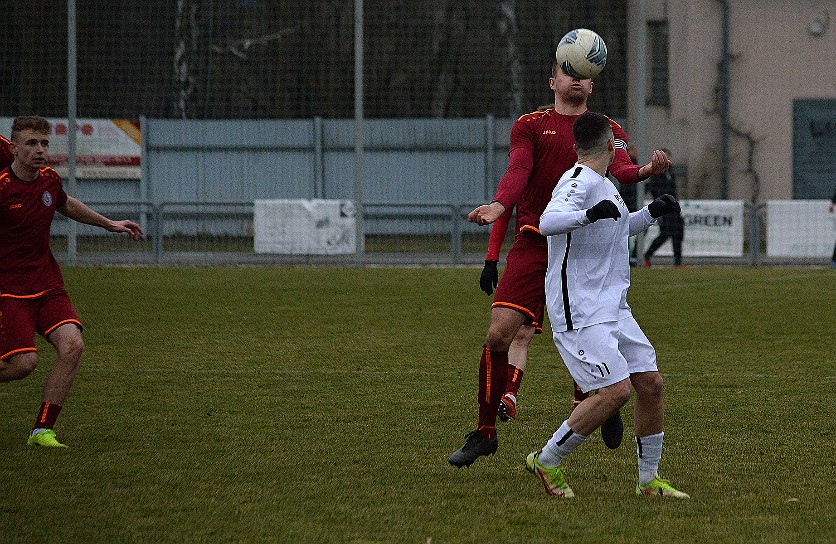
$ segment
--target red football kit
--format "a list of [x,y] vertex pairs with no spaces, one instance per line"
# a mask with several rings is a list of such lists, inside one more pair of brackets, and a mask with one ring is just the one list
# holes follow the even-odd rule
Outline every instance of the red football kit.
[[[550,200],[555,186],[561,175],[577,162],[577,154],[574,148],[573,125],[580,115],[563,115],[549,108],[521,116],[513,125],[510,137],[509,166],[499,184],[494,200],[506,207],[506,213],[493,226],[499,236],[491,236],[488,257],[498,256],[503,237],[513,206],[517,205],[516,235],[494,297],[493,306],[512,308],[526,315],[526,322],[541,331],[545,298],[545,274],[547,266],[547,239],[539,233],[539,218]],[[610,120],[617,152],[609,170],[622,184],[637,183],[639,166],[633,164],[627,152],[627,137],[623,128],[614,121]]]
[[68,197],[63,189],[61,180],[56,171],[50,168],[41,169],[37,178],[30,182],[19,179],[9,166],[0,172],[0,359],[6,359],[17,353],[34,350],[34,331],[45,336],[64,323],[81,325],[65,291],[61,271],[50,249],[50,228],[56,209],[66,203]]

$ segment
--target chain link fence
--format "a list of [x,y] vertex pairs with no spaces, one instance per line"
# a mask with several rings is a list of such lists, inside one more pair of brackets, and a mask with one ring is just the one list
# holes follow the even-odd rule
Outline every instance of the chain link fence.
[[[125,0],[88,0],[76,3],[78,118],[239,119],[349,118],[353,116],[354,0],[152,0],[141,2]],[[609,60],[589,107],[623,119],[626,115],[626,1],[454,0],[364,0],[364,88],[366,116],[373,118],[417,118],[515,117],[552,100],[546,81],[556,44],[565,31],[581,26],[596,29],[609,45]],[[59,118],[67,115],[67,8],[64,2],[11,2],[3,9],[5,36],[0,61],[4,67],[4,89],[0,96],[0,117],[33,114]]]

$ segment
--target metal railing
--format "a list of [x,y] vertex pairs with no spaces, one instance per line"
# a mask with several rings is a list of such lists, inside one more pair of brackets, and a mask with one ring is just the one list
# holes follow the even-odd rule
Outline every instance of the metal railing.
[[[57,213],[52,229],[53,251],[61,263],[87,265],[101,264],[154,265],[229,265],[242,264],[293,265],[300,264],[353,266],[359,261],[356,255],[297,255],[257,254],[254,249],[253,202],[165,202],[158,204],[145,201],[89,202],[91,207],[114,219],[131,219],[140,223],[146,235],[137,242],[87,225],[77,225],[75,244],[68,243],[69,220]],[[380,265],[477,265],[484,260],[490,229],[466,222],[465,216],[477,203],[368,203],[364,205],[365,247],[362,264]],[[685,264],[752,265],[827,265],[829,258],[784,258],[768,257],[766,251],[766,204],[744,203],[744,253],[737,257],[697,257],[685,255]],[[667,264],[672,260],[668,257],[654,256],[654,263]],[[504,244],[505,252],[509,247],[514,233],[509,233]]]

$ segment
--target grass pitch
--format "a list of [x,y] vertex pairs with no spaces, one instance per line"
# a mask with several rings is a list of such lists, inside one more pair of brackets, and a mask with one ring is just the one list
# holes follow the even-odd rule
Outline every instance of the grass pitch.
[[606,450],[597,432],[567,460],[567,477],[578,497],[563,501],[549,498],[523,467],[524,456],[544,443],[568,413],[572,385],[547,332],[534,340],[521,392],[518,421],[500,427],[500,451],[467,469],[455,470],[445,460],[475,425],[476,370],[491,300],[478,290],[478,269],[66,269],[67,286],[84,323],[87,348],[77,380],[58,422],[58,437],[72,448],[61,452],[26,448],[25,439],[40,402],[40,390],[52,358],[51,348],[41,342],[42,366],[25,381],[0,384],[0,542],[317,542],[390,543],[595,542],[832,542],[836,531],[834,472],[836,357],[836,273],[826,269],[641,269],[634,272],[630,301],[637,319],[657,349],[666,385],[666,443],[660,472],[693,497],[689,502],[635,497],[636,464],[630,429],[632,402],[624,411],[628,433],[620,450]]

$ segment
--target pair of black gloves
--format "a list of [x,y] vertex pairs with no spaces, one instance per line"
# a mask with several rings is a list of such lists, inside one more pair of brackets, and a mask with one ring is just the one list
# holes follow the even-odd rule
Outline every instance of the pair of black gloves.
[[[673,213],[678,213],[682,210],[676,198],[669,194],[664,194],[648,205],[649,214],[655,219]],[[597,203],[586,211],[586,215],[591,224],[601,219],[608,218],[618,219],[621,215],[618,206],[610,200],[606,199]],[[480,289],[490,296],[498,284],[499,277],[497,268],[498,260],[486,260],[480,278]]]
[[[669,194],[664,194],[650,203],[648,206],[649,213],[655,219],[673,213],[679,213],[681,209],[680,205],[676,198]],[[618,206],[610,200],[606,199],[597,203],[586,211],[586,215],[590,222],[593,223],[600,219],[609,218],[618,219],[621,215]]]

